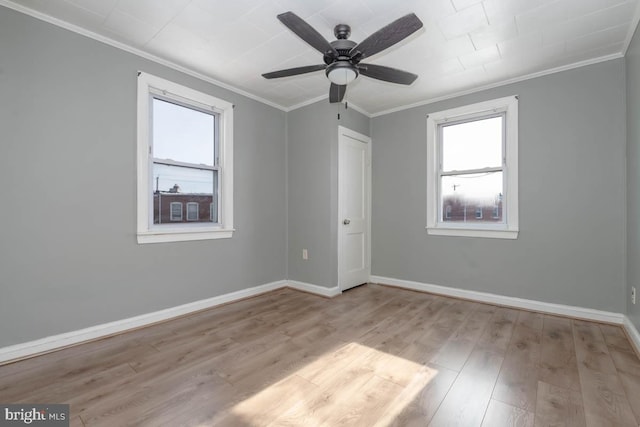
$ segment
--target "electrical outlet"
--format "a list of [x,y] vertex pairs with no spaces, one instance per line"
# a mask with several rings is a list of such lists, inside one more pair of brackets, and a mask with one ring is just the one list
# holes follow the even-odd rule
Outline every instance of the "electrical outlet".
[[632,304],[636,305],[636,289],[635,287],[631,287],[631,300]]
[[302,256],[303,260],[308,260],[308,251],[307,249],[303,249],[302,252]]

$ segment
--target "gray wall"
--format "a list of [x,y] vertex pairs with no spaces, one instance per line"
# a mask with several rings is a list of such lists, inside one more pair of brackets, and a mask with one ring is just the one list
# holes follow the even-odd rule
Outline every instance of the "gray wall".
[[[625,154],[626,148],[624,59],[618,59],[374,118],[371,125],[373,141],[372,274],[549,302],[620,312],[625,311]],[[517,240],[502,240],[456,237],[428,236],[425,229],[426,117],[428,113],[504,96],[520,94],[519,113],[519,195],[520,233]]]
[[627,152],[627,231],[627,278],[628,286],[626,295],[627,301],[627,314],[636,327],[640,330],[640,295],[636,295],[636,305],[632,305],[629,297],[631,290],[631,286],[636,286],[636,292],[640,292],[640,201],[639,193],[640,189],[640,33],[637,29],[626,55],[627,111],[627,139],[628,143]]
[[[369,136],[369,118],[352,109],[345,109],[342,104],[330,104],[326,99],[290,112],[288,116],[288,242],[288,279],[326,287],[336,286],[338,281],[337,246],[338,184],[337,180],[338,166],[338,126],[340,125]],[[305,261],[302,257],[302,248],[308,249],[309,259]]]
[[[0,347],[158,310],[286,278],[286,143],[286,113],[95,41],[0,7],[0,202],[0,295]],[[135,172],[136,122],[136,70],[144,70],[235,103],[235,237],[212,241],[138,245],[136,241],[136,176]]]

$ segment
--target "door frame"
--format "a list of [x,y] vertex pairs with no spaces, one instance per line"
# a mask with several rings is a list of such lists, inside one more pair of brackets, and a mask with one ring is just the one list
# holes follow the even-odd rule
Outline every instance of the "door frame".
[[342,210],[340,172],[340,149],[345,137],[349,137],[365,144],[365,154],[367,166],[366,176],[367,182],[366,188],[367,198],[366,214],[367,218],[365,229],[367,241],[365,247],[366,253],[365,258],[367,273],[367,280],[370,280],[371,272],[371,215],[372,201],[371,196],[372,174],[372,139],[368,136],[357,132],[340,125],[338,127],[338,180],[338,203],[337,216],[335,219],[338,225],[337,253],[338,259],[338,286],[341,292],[344,290],[342,280],[342,240],[343,240],[341,227],[343,227],[341,215]]

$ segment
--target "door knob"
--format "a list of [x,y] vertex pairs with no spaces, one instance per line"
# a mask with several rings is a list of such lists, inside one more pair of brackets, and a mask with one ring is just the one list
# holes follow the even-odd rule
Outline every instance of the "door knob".
[[344,219],[343,222],[344,225],[346,225],[350,224],[350,220],[348,219]]

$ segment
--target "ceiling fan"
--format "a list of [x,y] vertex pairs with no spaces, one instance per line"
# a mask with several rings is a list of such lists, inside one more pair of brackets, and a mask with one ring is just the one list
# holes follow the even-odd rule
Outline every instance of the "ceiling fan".
[[286,12],[276,16],[284,25],[323,55],[324,64],[306,66],[270,72],[261,75],[268,79],[291,76],[324,70],[331,83],[329,99],[331,103],[341,102],[345,95],[347,84],[354,80],[361,74],[368,77],[393,83],[409,85],[415,81],[417,75],[401,70],[385,66],[370,64],[364,64],[359,62],[367,57],[374,55],[398,43],[421,28],[423,24],[415,14],[411,13],[396,20],[372,34],[359,44],[348,39],[351,32],[350,26],[343,24],[335,25],[334,33],[337,40],[329,42],[317,31],[301,18],[291,12]]

